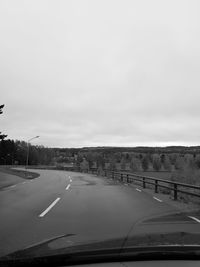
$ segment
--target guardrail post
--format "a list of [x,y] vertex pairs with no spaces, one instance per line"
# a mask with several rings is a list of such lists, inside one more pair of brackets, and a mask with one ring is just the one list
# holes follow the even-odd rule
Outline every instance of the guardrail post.
[[107,173],[105,169],[104,172],[105,177],[107,177]]
[[112,171],[112,179],[114,179],[114,171]]
[[121,172],[121,182],[123,182],[123,174]]
[[158,193],[158,180],[155,180],[155,193]]
[[145,179],[145,177],[143,177],[143,188],[146,188]]
[[174,184],[174,200],[177,200],[177,184]]
[[129,183],[129,175],[127,173],[127,183]]

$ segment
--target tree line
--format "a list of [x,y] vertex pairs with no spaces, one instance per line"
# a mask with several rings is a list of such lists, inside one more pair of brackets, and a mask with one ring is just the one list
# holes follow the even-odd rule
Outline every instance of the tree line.
[[111,170],[120,170],[136,172],[139,171],[166,171],[170,172],[174,170],[183,170],[186,166],[190,167],[194,169],[200,169],[200,154],[185,154],[185,155],[177,153],[164,154],[150,153],[130,153],[126,152],[108,153],[108,154],[100,152],[101,153],[93,152],[79,152],[78,154],[77,161],[79,165],[84,161],[88,163],[88,168],[96,167],[97,168],[107,168]]
[[[184,154],[180,153],[168,153],[164,154],[144,152],[143,153],[131,152],[115,152],[111,150],[95,151],[93,149],[85,151],[85,149],[79,148],[64,148],[49,148],[42,146],[38,146],[29,144],[29,165],[39,165],[74,164],[74,166],[87,166],[87,168],[105,168],[113,170],[120,170],[137,172],[138,171],[165,171],[180,170],[187,166],[194,169],[200,169],[200,154],[193,153],[188,153]],[[27,142],[18,140],[12,140],[4,138],[0,140],[0,164],[14,165],[26,165],[27,150],[28,146]]]
[[[26,163],[28,143],[24,141],[14,140],[9,140],[11,139],[5,140],[5,139],[0,141],[0,164],[3,165],[25,165]],[[43,146],[34,146],[29,144],[29,160],[28,164],[31,165],[47,165],[51,164],[54,157],[54,150],[50,148],[47,148]]]
[[[7,135],[0,132],[0,164],[3,165],[25,165],[26,163],[27,154],[28,150],[28,146],[27,142],[23,141],[7,139]],[[54,158],[54,150],[49,148],[46,148],[42,146],[35,146],[29,145],[29,164],[32,165],[44,164],[47,165],[51,163],[53,158]],[[0,105],[0,114],[3,114],[3,109],[5,105]]]
[[[92,168],[116,170],[133,172],[150,171],[167,171],[173,173],[172,179],[180,179],[190,180],[195,179],[195,181],[200,181],[200,147],[196,146],[188,147],[184,146],[156,147],[95,147],[73,148],[49,148],[42,146],[38,146],[29,144],[29,158],[28,165],[65,165],[70,164],[76,167],[88,170]],[[0,132],[0,165],[25,165],[28,151],[28,144],[24,141],[7,139],[7,135]],[[4,105],[0,105],[0,114],[4,113],[3,112]]]

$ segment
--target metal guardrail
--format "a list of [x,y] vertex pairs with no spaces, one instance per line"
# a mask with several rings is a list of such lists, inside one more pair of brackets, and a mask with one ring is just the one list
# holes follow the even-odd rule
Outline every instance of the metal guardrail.
[[[138,175],[133,173],[121,172],[106,170],[104,170],[104,176],[109,177],[115,180],[118,180],[122,182],[130,183],[139,182],[144,189],[148,185],[150,185],[154,187],[154,192],[157,193],[159,192],[159,188],[165,188],[173,192],[173,196],[174,200],[178,200],[178,193],[182,193],[188,195],[194,196],[196,197],[200,197],[200,186],[192,185],[184,183],[167,180],[157,178],[153,177]],[[98,173],[96,169],[92,169],[90,173]],[[185,189],[190,189],[193,191],[192,192],[188,190]]]
[[[174,200],[178,200],[178,193],[180,193],[197,197],[200,197],[200,186],[193,185],[174,181],[166,180],[158,178],[146,176],[144,176],[132,173],[124,172],[120,172],[108,170],[101,170],[101,171],[96,168],[92,168],[89,170],[84,170],[84,172],[88,172],[93,174],[102,175],[102,174],[107,177],[112,179],[121,181],[122,182],[130,183],[139,182],[142,187],[146,188],[148,184],[154,187],[154,192],[157,193],[159,192],[159,188],[164,188],[170,190],[170,192],[173,192],[173,196]],[[57,169],[69,171],[82,172],[81,168],[79,167],[63,167],[47,166],[43,166],[49,168],[53,167],[53,169]],[[193,191],[188,191],[191,190]]]

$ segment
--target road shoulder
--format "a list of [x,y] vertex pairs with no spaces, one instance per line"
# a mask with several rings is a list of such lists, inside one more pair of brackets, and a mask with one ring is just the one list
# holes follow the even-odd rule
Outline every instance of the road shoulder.
[[38,173],[30,172],[28,170],[27,174],[25,170],[19,170],[13,169],[6,167],[0,167],[0,190],[1,190],[13,185],[24,182],[24,179],[33,179],[39,177],[39,175]]
[[135,187],[139,188],[142,192],[146,192],[145,193],[150,195],[151,197],[156,198],[167,204],[168,204],[181,211],[181,212],[185,212],[198,211],[200,210],[199,204],[193,203],[192,202],[188,203],[184,202],[180,200],[174,200],[172,195],[166,194],[160,193],[162,192],[155,193],[152,189],[144,188],[141,187],[135,184],[129,184],[129,186],[135,188]]

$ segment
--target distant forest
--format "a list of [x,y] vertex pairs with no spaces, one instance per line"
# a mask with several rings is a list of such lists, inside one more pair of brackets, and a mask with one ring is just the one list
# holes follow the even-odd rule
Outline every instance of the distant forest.
[[[82,161],[88,162],[89,169],[94,166],[99,167],[103,167],[108,166],[113,169],[117,168],[124,169],[128,168],[131,170],[143,170],[145,171],[149,169],[158,171],[161,170],[170,170],[174,167],[179,169],[182,161],[186,162],[190,161],[190,163],[200,167],[199,156],[200,158],[200,146],[187,147],[183,146],[157,147],[94,147],[72,148],[49,148],[42,146],[37,146],[29,144],[29,165],[44,165],[67,164],[72,163],[78,165],[80,165]],[[26,165],[27,148],[28,144],[26,142],[17,140],[16,141],[8,139],[9,140],[4,139],[0,141],[0,164],[13,165]]]
[[[172,174],[170,179],[195,184],[200,184],[200,147],[198,146],[189,147],[181,146],[159,147],[95,147],[73,148],[49,148],[42,146],[38,146],[29,144],[29,165],[48,165],[63,168],[72,166],[86,172],[93,168],[100,170],[105,169],[129,172],[168,172]],[[17,140],[4,139],[0,141],[0,165],[25,165],[26,161],[28,144],[26,142]]]

